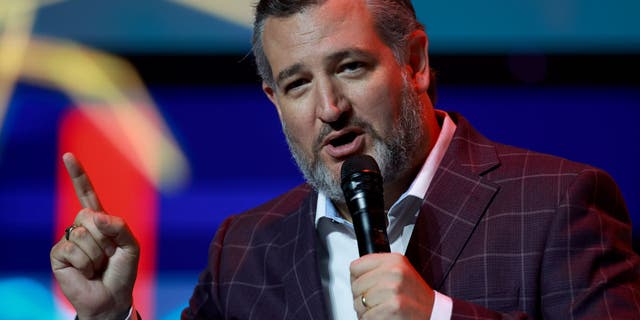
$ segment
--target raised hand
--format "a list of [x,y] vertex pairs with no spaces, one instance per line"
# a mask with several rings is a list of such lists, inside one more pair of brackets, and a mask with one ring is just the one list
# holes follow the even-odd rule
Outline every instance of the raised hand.
[[74,227],[53,246],[50,256],[52,270],[64,294],[76,310],[79,319],[124,319],[132,304],[132,296],[139,258],[139,245],[123,219],[105,213],[89,179],[81,165],[71,153],[65,153],[63,160],[83,209],[78,213],[74,221]]
[[350,266],[352,291],[354,300],[354,306],[359,319],[429,319],[432,311],[434,300],[434,292],[413,267],[404,255],[396,253],[384,253],[382,254],[368,254],[352,262]]

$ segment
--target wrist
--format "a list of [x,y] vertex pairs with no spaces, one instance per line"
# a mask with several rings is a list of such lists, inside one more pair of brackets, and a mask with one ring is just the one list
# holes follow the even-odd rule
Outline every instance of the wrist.
[[133,307],[131,305],[125,309],[117,311],[111,310],[103,313],[90,315],[81,315],[79,312],[75,319],[78,320],[96,320],[100,319],[105,320],[122,320],[129,319],[129,317]]

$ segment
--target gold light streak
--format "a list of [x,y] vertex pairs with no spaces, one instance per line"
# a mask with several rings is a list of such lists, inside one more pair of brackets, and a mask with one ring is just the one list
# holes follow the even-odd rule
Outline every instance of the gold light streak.
[[37,3],[33,1],[24,0],[26,1],[13,1],[0,3],[0,110],[0,129],[2,128],[8,107],[10,97],[16,82],[20,74],[20,70],[23,60],[23,55],[29,43],[30,34],[33,24],[34,12],[37,7]]
[[[41,38],[37,40],[32,40],[26,56],[22,72],[23,79],[46,86],[57,88],[67,93],[75,103],[112,142],[154,185],[167,187],[180,182],[188,174],[187,161],[171,135],[170,131],[134,68],[126,61],[115,56],[70,42],[56,41]],[[107,109],[114,121],[105,121],[103,109]]]
[[[112,143],[157,188],[167,190],[178,187],[188,179],[189,171],[187,160],[180,149],[142,81],[133,67],[126,61],[116,56],[69,41],[51,38],[33,37],[31,33],[35,13],[39,7],[56,1],[43,2],[24,0],[2,2],[0,9],[0,26],[2,26],[0,37],[0,127],[1,129],[11,93],[17,81],[23,81],[59,90],[69,96],[75,106],[79,107]],[[105,111],[109,114],[109,121],[105,121]]]

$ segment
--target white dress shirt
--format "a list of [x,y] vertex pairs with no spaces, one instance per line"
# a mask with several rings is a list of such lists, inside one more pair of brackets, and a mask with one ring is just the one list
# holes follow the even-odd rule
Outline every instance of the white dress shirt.
[[[321,192],[318,197],[315,222],[320,244],[320,269],[322,282],[326,300],[329,304],[334,319],[356,319],[357,315],[353,306],[353,299],[351,290],[349,266],[351,262],[359,258],[357,242],[352,223],[342,218],[332,203]],[[427,157],[420,171],[408,189],[391,207],[388,214],[389,224],[387,228],[391,251],[404,254],[411,236],[417,216],[431,181],[453,137],[456,126],[445,112],[436,110],[438,118],[442,120],[442,128],[435,145]],[[452,311],[452,299],[435,291],[435,299],[431,319],[450,319]]]

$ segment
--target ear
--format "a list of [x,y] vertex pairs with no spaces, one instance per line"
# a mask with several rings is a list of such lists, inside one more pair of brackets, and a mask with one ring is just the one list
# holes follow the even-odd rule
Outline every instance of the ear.
[[407,50],[405,60],[409,71],[409,75],[414,84],[417,92],[426,92],[430,84],[430,70],[428,58],[428,38],[426,34],[423,30],[415,30],[410,36],[407,45]]
[[281,112],[276,95],[275,90],[275,89],[270,86],[264,81],[262,83],[262,89],[265,94],[272,103],[275,106],[279,116],[281,119]]

